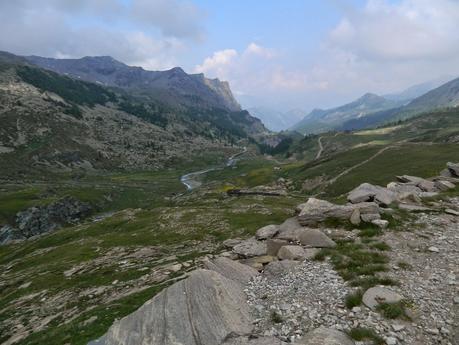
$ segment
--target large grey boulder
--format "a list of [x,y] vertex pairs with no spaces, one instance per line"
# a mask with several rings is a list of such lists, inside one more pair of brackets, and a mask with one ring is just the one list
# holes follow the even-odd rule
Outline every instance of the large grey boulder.
[[365,305],[371,309],[375,309],[380,303],[393,303],[400,302],[403,298],[401,295],[386,287],[378,286],[368,289],[364,294],[362,300]]
[[277,239],[280,239],[290,241],[297,241],[298,239],[299,234],[301,233],[304,228],[299,222],[297,218],[298,217],[292,217],[283,222],[279,227],[279,231],[277,235],[276,236]]
[[300,235],[299,240],[303,246],[315,248],[331,248],[336,246],[336,243],[332,240],[320,230],[313,229],[304,230]]
[[233,252],[243,257],[248,258],[250,257],[266,255],[267,249],[266,243],[261,241],[258,241],[254,238],[250,238],[250,239],[243,241],[232,248]]
[[447,164],[448,171],[449,170],[453,176],[454,177],[459,177],[459,163],[455,163],[449,162]]
[[443,191],[447,191],[447,190],[455,188],[455,184],[451,182],[444,180],[438,180],[436,181],[435,182],[435,186],[438,190]]
[[295,342],[294,344],[309,345],[355,345],[354,341],[346,334],[340,331],[330,328],[320,327],[305,334],[303,338]]
[[407,175],[403,175],[401,176],[397,176],[397,178],[400,182],[407,183],[414,185],[421,189],[422,191],[427,192],[433,192],[437,191],[437,190],[433,181],[426,180],[426,179],[414,176]]
[[283,260],[281,261],[274,261],[265,266],[263,273],[265,276],[270,277],[276,277],[280,276],[285,273],[293,270],[299,265],[299,261],[289,260]]
[[184,345],[217,345],[224,344],[226,340],[240,336],[248,336],[252,331],[252,322],[249,309],[245,295],[240,284],[223,276],[216,272],[205,270],[196,270],[187,279],[180,281],[169,287],[147,302],[135,312],[114,323],[100,341],[91,344],[116,345],[139,345],[144,344],[167,345],[177,344]]
[[300,260],[304,259],[305,255],[305,251],[304,250],[301,246],[295,245],[286,245],[288,246],[284,246],[279,250],[278,254],[278,258],[282,260]]
[[336,205],[327,201],[314,198],[309,198],[298,216],[298,222],[304,226],[308,226],[315,225],[326,220],[327,219],[332,218],[344,220],[349,220],[354,210],[355,209],[351,206]]
[[213,260],[208,260],[204,262],[204,267],[209,270],[214,271],[229,279],[230,279],[244,285],[254,276],[258,275],[258,271],[247,265],[243,264],[237,262],[224,257],[219,257]]
[[277,225],[267,225],[257,230],[255,237],[260,240],[263,240],[271,238],[275,236],[279,231],[279,226]]
[[348,201],[354,204],[357,203],[370,201],[374,201],[378,204],[382,205],[387,206],[396,201],[398,196],[395,192],[384,187],[374,185],[367,183],[363,183],[350,192],[347,197]]
[[413,183],[405,183],[391,182],[387,185],[387,189],[388,189],[398,194],[399,194],[399,198],[402,195],[407,195],[412,194],[417,195],[422,192],[420,188],[415,185],[417,184]]

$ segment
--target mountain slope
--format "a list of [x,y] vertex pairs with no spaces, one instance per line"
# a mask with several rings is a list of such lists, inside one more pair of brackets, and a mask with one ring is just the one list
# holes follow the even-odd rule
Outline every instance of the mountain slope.
[[390,122],[406,119],[421,113],[444,108],[455,108],[459,106],[459,77],[442,85],[413,100],[405,106],[378,112],[361,119],[352,119],[344,123],[340,129],[345,130],[355,130],[379,125]]
[[230,150],[234,143],[242,139],[253,138],[263,134],[266,130],[260,121],[245,111],[230,111],[220,108],[209,108],[207,104],[198,107],[184,106],[178,109],[148,97],[140,97],[124,91],[70,78],[28,64],[21,58],[3,52],[0,56],[0,119],[2,123],[0,130],[0,155],[3,162],[1,172],[3,177],[17,177],[21,174],[43,173],[47,171],[68,172],[78,169],[88,170],[157,169],[188,161],[205,152]]
[[444,76],[430,81],[414,85],[402,91],[397,93],[393,93],[385,95],[383,97],[390,100],[399,101],[404,101],[407,103],[414,99],[419,97],[436,88],[440,86],[453,79],[452,77],[448,77]]
[[220,108],[230,111],[240,111],[241,107],[234,98],[227,82],[222,82],[217,79],[206,79],[203,74],[187,74],[179,66],[166,71],[147,71],[140,67],[131,67],[108,56],[90,57],[84,57],[80,59],[58,59],[30,56],[25,58],[31,63],[46,69],[75,78],[101,84],[107,86],[118,87],[128,89],[166,103],[171,106],[181,105],[205,108]]
[[292,129],[306,134],[309,133],[317,133],[333,129],[338,127],[348,120],[365,117],[372,113],[379,111],[396,107],[401,104],[398,102],[389,100],[375,94],[367,93],[355,101],[336,108],[325,110],[319,109],[315,109],[303,118],[299,123],[292,127]]

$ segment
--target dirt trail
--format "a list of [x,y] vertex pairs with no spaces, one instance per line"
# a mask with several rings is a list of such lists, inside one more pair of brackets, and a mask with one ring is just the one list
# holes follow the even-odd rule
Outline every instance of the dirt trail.
[[357,168],[367,163],[375,158],[380,155],[388,149],[396,147],[396,145],[392,145],[383,148],[367,159],[345,170],[341,173],[332,179],[328,181],[328,184],[332,184],[336,182],[339,178],[347,174]]
[[319,137],[318,139],[319,149],[315,158],[316,160],[319,159],[323,151],[323,146],[321,141],[323,137]]

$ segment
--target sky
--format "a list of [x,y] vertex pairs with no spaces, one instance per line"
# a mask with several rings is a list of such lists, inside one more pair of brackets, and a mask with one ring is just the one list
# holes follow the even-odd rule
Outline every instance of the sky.
[[459,77],[459,0],[172,0],[0,0],[0,49],[21,55],[36,55],[60,58],[78,58],[84,56],[109,55],[125,63],[151,70],[162,70],[179,66],[189,73],[203,73],[207,76],[229,81],[234,94],[244,107],[263,107],[280,110],[323,108],[335,106],[351,101],[367,92],[382,94],[400,91],[409,86],[445,76]]

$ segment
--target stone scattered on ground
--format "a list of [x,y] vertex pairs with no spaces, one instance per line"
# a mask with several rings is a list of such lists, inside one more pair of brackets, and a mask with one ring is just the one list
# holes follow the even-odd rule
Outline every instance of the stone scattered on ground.
[[375,309],[380,303],[393,303],[400,302],[403,298],[401,295],[387,287],[377,286],[369,289],[363,294],[362,300],[365,305],[371,309]]
[[261,228],[257,230],[255,237],[260,240],[265,240],[274,237],[279,231],[279,226],[275,225],[268,225],[266,226]]
[[267,247],[265,242],[259,241],[258,241],[254,238],[252,238],[241,242],[233,247],[233,252],[243,257],[249,258],[250,257],[266,255],[267,251]]
[[300,260],[305,258],[305,252],[302,246],[296,245],[287,245],[282,247],[281,247],[278,253],[278,255],[279,259],[284,260]]
[[332,240],[320,230],[312,229],[307,229],[302,232],[299,237],[299,241],[303,246],[317,248],[328,248],[335,247],[336,243]]

